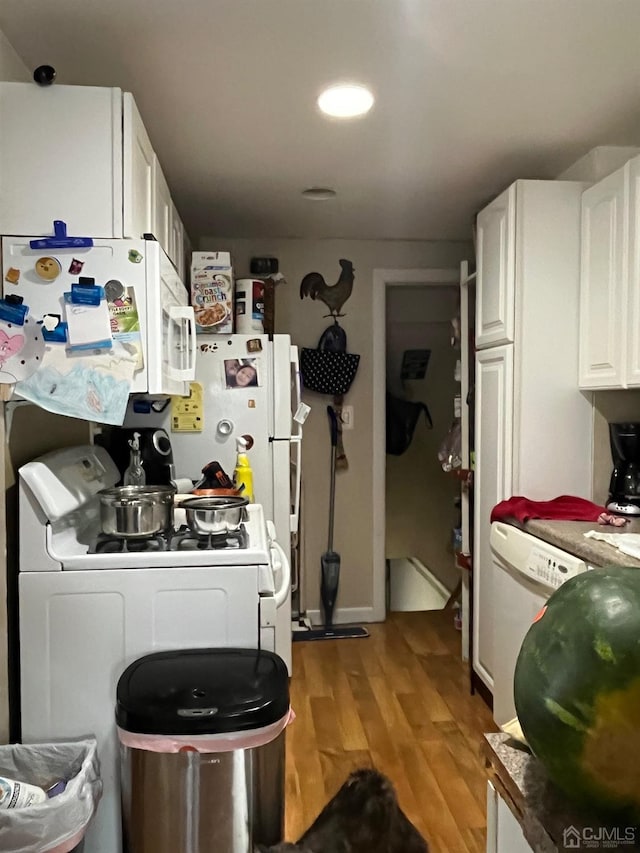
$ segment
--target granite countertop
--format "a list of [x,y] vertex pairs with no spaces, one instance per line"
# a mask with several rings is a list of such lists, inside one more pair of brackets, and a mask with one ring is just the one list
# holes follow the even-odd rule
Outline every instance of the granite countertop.
[[[579,814],[565,796],[550,781],[540,762],[523,747],[504,733],[485,734],[484,752],[494,784],[521,825],[525,838],[535,853],[558,853],[567,849],[582,849],[587,847],[617,849],[621,851],[640,851],[640,827],[605,827],[595,819]],[[598,843],[587,843],[587,839],[603,838],[606,829],[607,839],[617,839],[615,844],[601,839]]]
[[632,566],[640,568],[640,560],[624,554],[611,544],[591,538],[585,538],[584,533],[590,530],[612,534],[629,533],[640,534],[640,519],[634,519],[622,528],[609,525],[601,525],[596,522],[532,519],[522,524],[513,521],[524,531],[582,559],[593,566],[616,565]]

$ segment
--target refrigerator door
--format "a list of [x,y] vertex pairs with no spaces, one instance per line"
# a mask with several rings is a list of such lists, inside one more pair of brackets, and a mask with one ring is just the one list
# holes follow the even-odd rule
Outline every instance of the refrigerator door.
[[[198,432],[177,432],[169,411],[166,415],[164,425],[170,434],[177,477],[198,480],[205,465],[214,460],[220,464],[229,476],[233,475],[236,459],[236,439],[241,436],[250,436],[252,444],[247,453],[252,470],[255,502],[263,505],[266,518],[275,521],[273,499],[275,478],[281,483],[280,475],[274,475],[273,448],[273,429],[275,400],[273,358],[273,346],[266,335],[243,336],[239,335],[198,335],[197,341],[195,380],[203,387],[202,431]],[[240,386],[236,385],[234,370],[243,365],[255,368],[257,385],[252,384]],[[261,349],[248,350],[248,341],[259,341]],[[287,448],[287,479],[289,457]]]
[[[139,341],[145,366],[134,375],[131,393],[146,392],[148,359],[146,335],[147,321],[146,266],[143,262],[146,249],[144,240],[95,240],[92,247],[41,249],[30,249],[30,240],[42,237],[4,237],[2,241],[3,296],[16,295],[23,298],[23,304],[29,306],[30,315],[37,323],[47,314],[60,315],[61,321],[65,319],[64,293],[71,291],[71,283],[77,283],[80,276],[94,279],[95,283],[102,286],[112,283],[112,293],[117,287],[124,295],[134,296],[140,327]],[[140,262],[131,261],[140,257]]]

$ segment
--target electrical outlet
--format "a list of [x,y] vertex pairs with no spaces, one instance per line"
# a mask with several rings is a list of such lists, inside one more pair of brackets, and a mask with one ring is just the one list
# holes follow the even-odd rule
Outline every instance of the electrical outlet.
[[354,410],[353,406],[343,406],[341,413],[341,421],[343,430],[353,430]]

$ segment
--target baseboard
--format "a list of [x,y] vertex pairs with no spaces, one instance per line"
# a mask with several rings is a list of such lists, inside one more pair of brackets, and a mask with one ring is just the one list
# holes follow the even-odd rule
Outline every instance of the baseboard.
[[[359,623],[372,623],[378,621],[382,621],[374,618],[374,612],[372,607],[366,608],[339,608],[334,611],[333,618],[333,624],[340,625]],[[312,623],[310,624],[319,626],[324,624],[324,613],[318,609],[314,610],[310,609],[306,611],[306,618]]]
[[428,576],[428,580],[434,587],[440,591],[443,596],[447,599],[451,596],[452,590],[449,590],[435,574],[432,570],[430,570],[418,557],[409,557],[408,559],[423,576]]

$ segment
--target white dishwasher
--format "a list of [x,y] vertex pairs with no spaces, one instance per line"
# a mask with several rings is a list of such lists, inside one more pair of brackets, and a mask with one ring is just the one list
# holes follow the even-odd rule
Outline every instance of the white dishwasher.
[[575,575],[592,568],[582,560],[512,525],[494,521],[491,526],[490,541],[494,571],[495,594],[494,623],[494,670],[493,713],[495,722],[501,726],[516,716],[513,693],[515,666],[522,642],[532,622],[554,590]]

